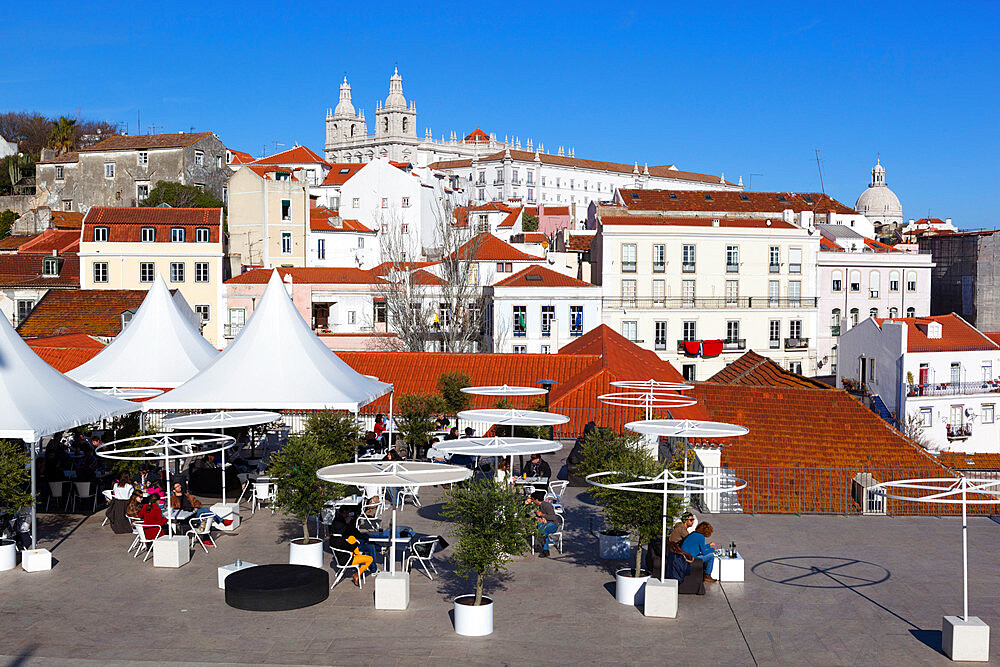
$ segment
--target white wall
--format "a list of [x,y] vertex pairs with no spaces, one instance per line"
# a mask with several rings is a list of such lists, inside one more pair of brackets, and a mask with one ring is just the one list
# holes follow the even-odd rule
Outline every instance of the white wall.
[[[543,346],[548,346],[548,353],[555,353],[562,347],[601,324],[600,291],[598,287],[588,288],[522,287],[502,288],[493,288],[493,323],[495,352],[512,352],[515,345],[525,345],[527,353],[541,353]],[[514,337],[513,306],[526,306],[526,336]],[[550,336],[542,336],[541,306],[554,306],[556,320],[551,326]],[[583,306],[582,333],[571,335],[570,306]]]

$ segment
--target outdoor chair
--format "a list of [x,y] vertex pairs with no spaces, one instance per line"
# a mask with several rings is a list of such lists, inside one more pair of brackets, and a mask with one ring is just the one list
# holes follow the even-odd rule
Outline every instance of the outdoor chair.
[[546,495],[546,500],[555,503],[561,504],[564,493],[570,482],[563,480],[558,480],[556,481],[551,481],[548,485],[548,489]]
[[357,571],[359,575],[359,587],[363,586],[365,579],[365,574],[361,569],[360,564],[353,564],[354,553],[344,550],[335,548],[331,548],[334,558],[331,565],[337,570],[337,574],[331,587],[331,591],[335,587],[349,570],[353,569]]
[[404,486],[397,492],[396,499],[397,507],[401,509],[404,505],[407,498],[411,500],[416,507],[421,507],[418,495],[419,487]]
[[134,538],[126,552],[129,553],[140,544],[139,533],[138,527],[141,520],[136,517],[127,516],[128,521],[131,523],[133,532]]
[[[565,519],[563,514],[557,512],[557,530],[549,535],[550,544],[554,544],[557,539],[558,541],[558,550],[560,554],[563,553],[563,533],[565,525]],[[544,545],[544,537],[536,532],[532,532],[531,541],[531,547],[534,552],[536,539],[541,541]]]
[[[101,492],[101,493],[105,499],[106,504],[110,507],[113,501],[113,490],[105,490]],[[103,522],[102,523],[102,527],[106,525],[110,520],[109,516],[106,514]]]
[[363,505],[356,520],[356,526],[358,530],[367,530],[376,531],[380,530],[380,520],[377,515],[382,511],[382,505],[381,500],[376,500]]
[[92,500],[92,513],[96,512],[96,507],[99,494],[96,488],[96,484],[91,482],[73,482],[75,493],[72,497],[74,512],[76,511],[77,501],[80,500]]
[[207,544],[211,544],[213,547],[218,548],[211,533],[212,524],[214,523],[214,517],[208,514],[197,517],[193,517],[189,519],[189,524],[190,528],[186,534],[195,543],[200,544],[205,552],[208,553]]
[[66,485],[70,482],[62,481],[58,482],[48,482],[50,493],[46,503],[46,511],[48,511],[49,506],[54,498],[56,501],[56,505],[58,508],[60,501],[66,498],[65,502],[68,504],[68,498],[66,492]]
[[275,497],[277,489],[277,485],[271,482],[258,480],[253,483],[252,513],[255,513],[256,509],[264,503],[272,503]]
[[420,565],[430,580],[434,580],[431,571],[433,571],[436,575],[437,571],[432,559],[439,543],[439,536],[426,536],[418,539],[410,544],[408,550],[408,554],[404,561],[404,570],[409,571],[414,560]]
[[136,524],[138,543],[134,557],[138,557],[139,553],[145,550],[144,563],[152,553],[153,543],[155,538],[150,539],[146,537],[146,533],[145,528],[154,528],[158,529],[157,537],[163,534],[162,527],[154,524]]

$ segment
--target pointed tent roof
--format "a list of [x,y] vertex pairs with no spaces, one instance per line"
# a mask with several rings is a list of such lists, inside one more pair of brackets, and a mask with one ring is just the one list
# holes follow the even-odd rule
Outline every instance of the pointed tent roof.
[[63,430],[137,411],[141,406],[95,392],[68,379],[36,355],[14,330],[6,318],[0,318],[0,437],[34,442],[47,435]]
[[372,379],[354,371],[319,340],[296,310],[277,271],[273,271],[263,296],[248,322],[233,342],[200,373],[176,389],[144,403],[146,409],[337,409],[354,410],[389,392],[392,386]]
[[67,373],[70,378],[90,387],[121,387],[172,388],[181,385],[209,364],[218,352],[195,328],[179,309],[161,276],[157,274],[153,284],[128,326],[104,349],[92,359]]

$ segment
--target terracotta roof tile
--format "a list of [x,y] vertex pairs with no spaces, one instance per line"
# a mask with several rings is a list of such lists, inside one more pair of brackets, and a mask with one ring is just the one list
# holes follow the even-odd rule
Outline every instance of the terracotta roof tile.
[[[308,267],[278,267],[278,271],[282,278],[291,275],[294,284],[372,284],[380,282],[373,270],[364,270],[356,268]],[[226,284],[266,284],[270,278],[273,269],[253,269],[226,280]]]
[[519,207],[511,210],[507,216],[498,226],[498,228],[510,228],[514,226],[517,221],[521,216],[524,207]]
[[292,168],[282,166],[250,164],[245,166],[263,179],[268,180],[276,180],[271,176],[267,176],[270,174],[285,173],[289,174],[289,179],[293,181],[300,181],[294,174]]
[[69,334],[66,335],[29,339],[26,342],[36,354],[60,372],[64,373],[88,361],[95,356],[105,347],[104,343],[86,334]]
[[79,153],[74,151],[75,152],[67,152],[48,160],[40,160],[35,164],[62,164],[79,162]]
[[193,133],[158,134],[146,135],[118,135],[112,136],[80,151],[81,152],[153,149],[160,148],[176,148],[189,146],[207,137],[213,136],[210,132]]
[[853,209],[822,193],[719,191],[691,190],[687,191],[620,189],[619,193],[626,209],[637,211],[716,211],[754,213],[773,212],[777,214],[789,209],[795,212],[810,211],[822,214],[832,211],[842,214],[857,214]]
[[453,253],[452,257],[456,256],[460,259],[473,259],[477,261],[529,261],[534,262],[543,261],[543,258],[525,253],[515,248],[492,234],[482,233],[472,238]]
[[19,254],[40,254],[51,255],[53,250],[61,254],[68,252],[79,252],[80,230],[67,230],[49,229],[28,242],[22,244],[18,250]]
[[1000,470],[1000,454],[990,454],[986,453],[970,454],[955,452],[941,452],[937,455],[939,461],[944,465],[956,470],[988,470],[995,471]]
[[596,236],[593,234],[588,235],[578,234],[570,234],[567,249],[568,251],[577,252],[588,252]]
[[772,218],[726,217],[674,217],[655,215],[601,215],[600,220],[603,225],[623,225],[689,227],[711,227],[716,226],[724,228],[799,229],[796,225],[782,221],[780,217]]
[[232,160],[229,164],[237,164],[237,165],[254,163],[255,159],[250,153],[229,149],[232,156]]
[[19,249],[18,248],[22,245],[40,236],[40,234],[33,234],[29,235],[12,235],[0,239],[0,250],[10,251]]
[[541,265],[533,265],[525,268],[519,272],[494,284],[494,288],[507,287],[585,287],[592,288],[597,286],[557,272]]
[[52,222],[56,229],[64,230],[73,229],[77,230],[81,229],[84,214],[79,212],[51,210],[51,216]]
[[349,219],[340,219],[340,227],[334,227],[330,220],[338,216],[339,212],[323,207],[317,207],[310,210],[310,230],[315,231],[336,232],[345,231],[350,232],[369,233],[374,234],[375,232],[357,220]]
[[83,242],[93,241],[93,226],[108,226],[108,242],[141,242],[141,228],[146,227],[154,227],[156,242],[170,242],[170,228],[179,227],[185,229],[185,243],[195,243],[197,227],[207,227],[209,231],[209,243],[220,243],[223,209],[219,208],[126,207],[105,207],[95,206],[90,209],[84,219]]
[[138,309],[146,295],[146,290],[51,290],[39,301],[26,319],[16,330],[25,338],[80,333],[104,337],[115,337],[121,330],[121,315],[123,311]]
[[0,286],[7,287],[43,287],[78,288],[80,284],[80,264],[78,255],[74,253],[69,253],[58,257],[60,263],[58,276],[43,276],[43,267],[44,261],[49,255],[42,255],[0,254]]
[[729,364],[710,378],[708,382],[731,385],[752,386],[773,386],[806,387],[820,389],[832,389],[832,387],[816,380],[811,379],[784,369],[769,358],[758,354],[750,350]]
[[[907,337],[906,352],[974,351],[1000,349],[1000,345],[987,335],[981,332],[956,314],[926,317],[902,318],[881,318],[874,320],[879,326],[888,321],[902,323],[907,326]],[[941,323],[942,331],[941,337],[933,339],[927,337],[926,328],[931,321]]]
[[306,146],[296,146],[292,148],[254,161],[255,165],[311,164],[317,163],[327,165],[327,161]]
[[331,169],[327,174],[322,184],[323,186],[334,185],[341,185],[367,165],[367,163],[330,163]]
[[490,136],[479,128],[476,129],[464,137],[463,141],[467,143],[488,143],[490,140]]
[[831,240],[821,236],[820,241],[820,248],[822,251],[843,252],[846,250]]

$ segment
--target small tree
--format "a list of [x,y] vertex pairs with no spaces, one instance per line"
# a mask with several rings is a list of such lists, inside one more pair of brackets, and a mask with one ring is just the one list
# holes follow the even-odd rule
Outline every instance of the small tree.
[[305,424],[305,435],[313,438],[321,448],[329,450],[333,464],[354,461],[354,455],[361,437],[361,432],[358,423],[350,414],[342,412],[321,412],[310,415]]
[[154,187],[139,205],[149,207],[157,206],[164,204],[177,208],[224,208],[224,203],[212,194],[197,186],[184,185],[176,182],[158,181]]
[[527,213],[524,213],[522,217],[522,232],[536,232],[539,227],[539,217],[535,215]]
[[29,490],[30,480],[30,466],[31,459],[23,442],[8,440],[0,440],[0,512],[17,512],[33,503],[33,498]]
[[425,444],[436,427],[434,415],[444,411],[445,407],[444,399],[439,394],[403,394],[399,399],[398,429],[404,439],[411,448],[412,452],[412,458],[416,458],[416,448]]
[[466,578],[476,574],[475,606],[482,604],[484,581],[487,575],[505,570],[512,557],[526,555],[531,537],[537,530],[537,523],[532,517],[522,495],[506,485],[489,478],[454,485],[446,494],[442,513],[454,526],[457,538],[452,557],[459,575]]
[[461,411],[468,409],[470,402],[470,395],[465,393],[460,390],[471,385],[469,375],[461,372],[454,371],[448,373],[444,373],[437,379],[437,387],[444,401],[446,408],[450,414],[456,415]]

